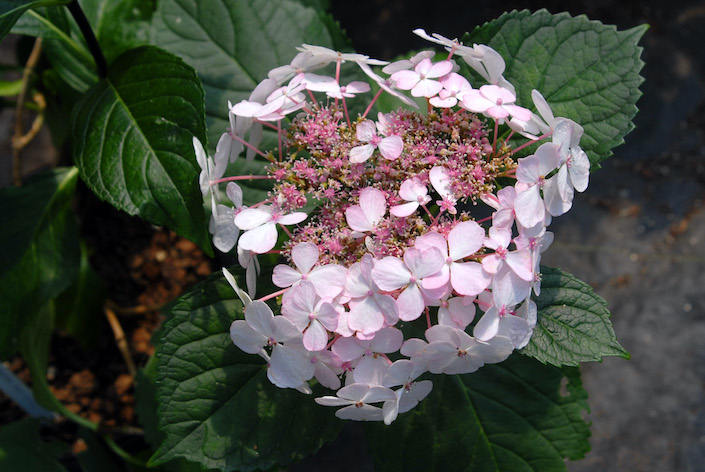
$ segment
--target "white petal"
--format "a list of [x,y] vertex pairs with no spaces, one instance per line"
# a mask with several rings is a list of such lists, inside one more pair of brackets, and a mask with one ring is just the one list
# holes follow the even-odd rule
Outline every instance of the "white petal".
[[241,235],[238,244],[240,248],[254,252],[258,254],[262,254],[273,249],[276,244],[278,234],[274,223],[268,223],[245,232]]
[[235,224],[242,230],[246,231],[260,226],[270,221],[272,216],[270,212],[257,208],[247,208],[238,213],[235,217]]

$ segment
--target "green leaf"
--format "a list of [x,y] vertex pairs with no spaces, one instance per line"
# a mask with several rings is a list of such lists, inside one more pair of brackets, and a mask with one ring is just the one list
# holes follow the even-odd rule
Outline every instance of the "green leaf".
[[[586,403],[587,393],[582,389],[578,369],[560,369],[542,364],[515,354],[502,364],[484,366],[477,372],[462,376],[435,376],[433,392],[412,411],[401,415],[388,427],[370,423],[368,430],[369,445],[378,470],[389,472],[436,472],[455,471],[482,472],[549,472],[566,470],[564,459],[580,459],[589,449],[589,428],[580,415],[588,408]],[[568,396],[559,394],[562,382],[566,382]]]
[[289,0],[224,0],[216,2],[206,2],[194,0],[161,0],[155,14],[153,26],[153,40],[155,44],[179,56],[196,69],[206,91],[206,111],[210,142],[216,143],[221,134],[229,127],[227,102],[236,103],[247,98],[258,83],[265,78],[271,69],[289,63],[297,52],[295,47],[305,43],[331,47],[342,37],[338,25],[326,18],[324,13]]
[[8,34],[13,26],[22,15],[26,11],[31,8],[35,8],[47,5],[60,5],[69,3],[71,0],[0,0],[0,41]]
[[[332,410],[318,406],[311,397],[294,390],[277,388],[267,379],[265,363],[259,356],[246,354],[233,345],[229,336],[229,328],[233,320],[243,318],[243,305],[223,277],[219,275],[200,284],[178,301],[161,332],[163,337],[157,341],[157,396],[159,407],[160,428],[167,436],[149,463],[155,466],[178,456],[206,467],[227,471],[262,469],[300,459],[315,451],[338,434],[342,423],[334,418]],[[245,287],[244,274],[234,271],[240,286]],[[268,280],[265,274],[259,280]]]
[[623,31],[617,31],[615,26],[589,20],[584,16],[572,17],[566,13],[553,15],[544,9],[534,13],[524,10],[502,14],[500,18],[477,28],[462,39],[465,44],[480,43],[489,45],[502,55],[506,63],[505,77],[516,87],[518,104],[532,109],[531,90],[536,89],[541,92],[556,115],[573,119],[586,130],[580,143],[594,167],[611,155],[611,149],[622,143],[624,136],[634,128],[632,121],[637,111],[636,102],[641,95],[639,86],[644,80],[639,74],[643,64],[640,58],[642,48],[636,45],[648,27],[644,25]]
[[40,424],[37,419],[25,419],[14,423],[0,426],[0,470],[9,471],[26,471],[63,472],[67,470],[56,460],[69,448],[63,443],[45,443],[40,437],[38,431]]
[[604,356],[614,356],[629,358],[629,354],[619,345],[612,327],[606,301],[596,294],[589,285],[579,280],[572,275],[559,269],[541,266],[541,294],[536,300],[538,311],[538,321],[530,342],[521,352],[542,362],[558,365],[578,366],[580,362],[601,361]]
[[131,215],[137,215],[153,223],[166,226],[197,243],[208,253],[212,253],[202,204],[203,200],[197,181],[200,170],[196,162],[192,141],[194,136],[205,143],[204,99],[203,91],[194,70],[178,58],[153,46],[145,46],[130,51],[119,57],[110,67],[108,77],[91,88],[76,106],[72,115],[73,129],[73,157],[84,181],[99,197]]
[[80,2],[84,12],[92,27],[107,61],[111,62],[121,54],[132,48],[149,44],[149,32],[153,14],[156,8],[156,0],[95,0],[85,1]]
[[96,348],[101,340],[101,329],[104,325],[103,307],[106,297],[106,288],[100,277],[93,269],[90,264],[88,250],[85,244],[82,240],[80,246],[81,251],[80,262],[78,274],[70,287],[55,299],[56,324],[58,329],[65,331],[79,341],[85,349]]
[[92,56],[87,47],[81,31],[65,8],[45,8],[37,10],[33,10],[22,16],[13,29],[13,33],[40,37],[44,38],[43,47],[45,56],[59,76],[75,90],[82,93],[87,91],[89,87],[98,82],[97,70]]
[[22,79],[14,81],[0,81],[0,96],[5,97],[9,97],[18,95],[21,91],[23,82]]
[[0,190],[0,200],[3,211],[3,226],[0,232],[0,254],[2,262],[0,269],[0,358],[5,358],[14,352],[21,331],[37,314],[40,308],[70,285],[76,274],[79,262],[79,248],[77,240],[77,225],[70,209],[78,174],[76,168],[54,170],[42,175],[20,188],[9,188]]

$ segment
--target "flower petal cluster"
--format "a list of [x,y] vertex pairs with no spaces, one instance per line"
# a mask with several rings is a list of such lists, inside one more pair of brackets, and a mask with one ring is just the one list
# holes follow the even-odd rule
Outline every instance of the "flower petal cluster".
[[[527,102],[504,77],[505,61],[496,51],[482,44],[464,45],[457,40],[416,29],[415,34],[443,48],[447,54],[435,61],[435,51],[423,51],[410,58],[389,64],[360,55],[304,44],[290,64],[272,69],[248,99],[230,106],[230,129],[221,137],[213,160],[194,139],[202,192],[212,211],[210,228],[216,248],[224,252],[235,251],[246,273],[247,293],[238,287],[230,272],[223,272],[244,305],[244,318],[233,321],[230,332],[233,343],[245,352],[266,360],[268,377],[275,386],[312,393],[308,383],[313,379],[336,393],[314,399],[319,404],[338,408],[336,415],[343,419],[391,422],[423,401],[434,388],[427,374],[471,374],[487,364],[498,363],[529,343],[537,321],[537,307],[530,297],[541,290],[540,257],[554,239],[547,229],[553,218],[570,210],[574,193],[586,190],[591,163],[579,144],[584,129],[568,118],[555,116],[541,93],[533,90],[531,99],[538,114],[517,104]],[[258,154],[269,161],[265,175],[223,177],[226,166],[242,153]],[[344,70],[361,69],[379,88],[363,115],[351,117],[347,103],[372,91],[368,83],[341,81]],[[283,259],[272,271],[272,281],[280,290],[256,297],[260,257]],[[246,208],[242,189],[234,180],[263,179],[272,184],[263,200]],[[506,127],[539,144],[533,154],[518,159],[505,137]],[[409,106],[369,119],[367,114],[381,92],[397,98]],[[278,131],[278,146],[265,152],[258,149],[264,126]],[[459,73],[458,55],[488,83],[475,84]],[[428,114],[410,109],[417,105],[407,94],[426,101]],[[227,182],[224,197],[219,184]]]

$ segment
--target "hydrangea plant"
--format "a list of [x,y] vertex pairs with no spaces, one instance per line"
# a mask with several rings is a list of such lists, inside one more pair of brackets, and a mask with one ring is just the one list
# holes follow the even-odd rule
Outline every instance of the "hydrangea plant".
[[[587,191],[589,176],[631,130],[639,92],[643,27],[620,31],[583,17],[515,10],[456,39],[418,29],[412,32],[432,43],[430,49],[383,61],[352,51],[336,23],[323,13],[295,0],[228,0],[217,5],[193,0],[161,0],[150,16],[133,18],[119,7],[112,12],[127,19],[120,42],[93,36],[88,23],[99,24],[106,11],[89,7],[68,2],[78,26],[66,23],[57,8],[33,9],[53,2],[15,2],[4,10],[1,29],[43,37],[55,48],[54,71],[82,95],[72,108],[71,129],[75,167],[56,172],[42,195],[46,214],[25,244],[73,254],[66,214],[78,175],[95,194],[122,210],[173,229],[224,261],[223,268],[173,303],[156,340],[155,358],[140,375],[138,408],[146,419],[147,436],[158,447],[148,464],[155,466],[180,458],[222,471],[265,469],[303,458],[335,438],[346,420],[365,421],[370,450],[380,470],[565,470],[564,460],[581,458],[589,448],[586,397],[576,365],[608,356],[629,356],[615,338],[606,304],[587,284],[559,269],[541,266],[541,255],[554,241],[548,225],[569,211],[576,193]],[[1,275],[16,288],[7,303],[18,304],[33,282],[44,288],[31,307],[41,318],[42,306],[67,287],[58,278],[16,278],[34,264],[31,251]],[[37,326],[16,316],[2,325],[3,355],[28,347],[10,333]],[[46,405],[71,416],[54,398]],[[73,265],[61,264],[70,280]],[[84,34],[88,47],[74,40]]]

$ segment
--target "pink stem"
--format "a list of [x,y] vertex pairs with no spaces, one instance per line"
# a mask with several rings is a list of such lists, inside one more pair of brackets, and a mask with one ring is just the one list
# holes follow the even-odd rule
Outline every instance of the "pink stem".
[[263,302],[273,298],[275,298],[285,293],[289,288],[285,288],[283,289],[275,292],[265,296],[258,300]]
[[430,316],[430,311],[428,307],[426,307],[425,310],[426,319],[427,323],[427,327],[430,329],[432,326]]
[[366,109],[362,116],[363,120],[365,118],[371,109],[374,104],[381,94],[383,90],[383,89],[380,88]]
[[497,150],[496,146],[497,142],[498,126],[498,121],[499,120],[495,119],[494,135],[493,144],[493,148],[495,156],[497,154]]
[[513,154],[524,148],[533,144],[547,137],[551,136],[552,132],[550,132],[541,136],[537,139],[535,140],[531,140],[516,148],[511,151],[511,154]]
[[307,90],[310,97],[314,106],[317,105],[317,102],[313,93],[311,90]]
[[279,225],[290,238],[292,239],[294,238],[292,234],[285,225],[279,224]]
[[281,162],[283,159],[282,141],[282,137],[281,120],[278,120],[277,123],[278,142],[279,146],[279,161]]
[[348,127],[351,127],[351,123],[350,119],[346,102],[345,97],[343,97],[342,100],[343,107],[345,115],[348,125]]
[[273,162],[272,158],[265,154],[261,151],[244,140],[238,136],[233,134],[231,134],[232,138],[238,141],[250,149],[251,149],[263,157],[271,162]]
[[334,337],[328,344],[325,348],[324,350],[326,350],[330,348],[342,335],[338,334],[335,334]]
[[210,185],[213,185],[225,182],[243,180],[272,180],[276,178],[274,176],[266,175],[244,175],[238,176],[228,177],[210,181]]

